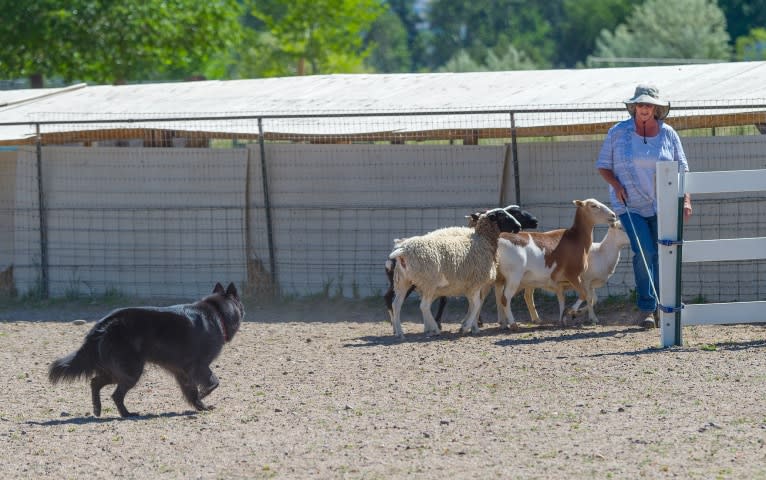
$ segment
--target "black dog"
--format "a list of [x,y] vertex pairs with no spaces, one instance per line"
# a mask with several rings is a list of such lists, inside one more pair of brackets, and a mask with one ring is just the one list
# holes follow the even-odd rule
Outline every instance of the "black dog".
[[118,384],[112,397],[122,417],[137,415],[128,411],[123,402],[127,392],[136,385],[143,372],[146,362],[157,364],[174,375],[187,401],[198,410],[212,409],[200,401],[218,386],[219,380],[210,369],[210,364],[220,353],[224,344],[236,334],[244,317],[244,308],[233,283],[224,291],[223,286],[217,282],[212,294],[195,303],[163,307],[136,307],[115,310],[96,323],[87,335],[83,344],[77,351],[54,361],[49,368],[49,380],[54,383],[82,378],[90,378],[94,416],[101,415],[100,389],[109,384]]

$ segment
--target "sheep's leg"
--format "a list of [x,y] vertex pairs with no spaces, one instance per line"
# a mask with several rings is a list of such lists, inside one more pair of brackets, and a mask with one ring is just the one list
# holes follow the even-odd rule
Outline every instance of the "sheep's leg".
[[524,293],[524,298],[530,317],[531,321],[534,323],[540,323],[539,313],[537,312],[534,300],[534,288],[525,288]]
[[505,303],[503,296],[503,292],[504,284],[501,282],[495,282],[494,288],[495,294],[497,315],[498,323],[502,329],[508,327],[508,319],[505,313],[504,307]]
[[[578,300],[582,302],[588,299],[588,291],[584,287],[579,276],[574,276],[567,279],[578,293]],[[559,322],[561,326],[566,326],[566,318],[565,320],[566,312],[563,288],[559,288],[557,292],[557,297],[559,301],[560,313]]]
[[441,318],[447,301],[447,297],[440,297],[439,300],[439,304],[436,315],[435,320],[440,330],[442,327]]
[[[483,304],[489,293],[492,286],[491,284],[488,284],[481,288],[481,304],[483,307]],[[481,310],[477,319],[477,323],[478,327],[482,327],[483,323],[481,317]]]
[[402,339],[403,337],[403,333],[401,325],[401,318],[400,316],[401,310],[406,294],[402,294],[402,292],[397,292],[394,297],[392,305],[391,320],[393,328],[393,333],[395,337]]
[[556,291],[556,295],[558,300],[560,313],[559,320],[559,324],[562,328],[567,326],[566,317],[566,308],[564,290],[563,288],[558,288]]
[[397,263],[394,272],[394,290],[395,294],[392,304],[391,320],[393,328],[393,332],[394,336],[400,339],[404,337],[401,325],[401,309],[404,302],[414,286],[404,275],[399,269],[400,268],[401,263]]
[[504,298],[503,309],[507,320],[506,327],[514,330],[518,328],[517,324],[511,310],[511,299],[516,292],[520,284],[520,280],[512,280],[507,278],[503,292]]
[[431,296],[425,295],[421,297],[420,307],[421,311],[424,321],[424,333],[427,335],[440,335],[440,330],[431,312],[431,306],[434,300]]
[[589,291],[589,297],[587,301],[588,312],[590,321],[594,324],[599,324],[599,321],[594,312],[594,307],[597,301],[597,297],[595,287],[591,287]]
[[470,332],[475,334],[479,332],[479,329],[477,324],[477,320],[481,307],[482,301],[480,289],[467,296],[469,304],[469,308],[468,315],[465,322],[461,325],[461,330],[464,334]]
[[582,300],[578,298],[572,306],[567,309],[567,314],[568,314],[574,317],[578,315],[583,312],[579,311],[580,306],[584,303],[583,300]]

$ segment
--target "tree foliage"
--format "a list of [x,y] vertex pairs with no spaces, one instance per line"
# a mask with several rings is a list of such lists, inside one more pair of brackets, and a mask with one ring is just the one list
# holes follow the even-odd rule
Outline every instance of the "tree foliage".
[[[731,55],[725,20],[723,13],[712,0],[649,0],[634,9],[624,24],[619,25],[614,32],[604,31],[598,39],[594,56],[602,58],[633,58],[648,59],[650,63],[659,63],[663,59],[697,59],[728,60]],[[605,64],[624,66],[625,64],[614,60]],[[590,57],[589,64],[596,65],[595,59]],[[650,62],[656,58],[659,62]]]
[[574,67],[585,60],[594,50],[596,46],[596,40],[603,30],[614,30],[619,24],[623,23],[634,6],[642,2],[639,0],[561,0],[561,17],[556,23],[557,27],[554,32],[554,37],[557,45],[554,63],[561,66]]
[[723,11],[727,22],[727,29],[732,39],[748,35],[753,28],[766,28],[766,0],[718,0],[718,4]]
[[412,60],[408,40],[408,33],[405,26],[398,15],[392,10],[386,10],[372,25],[365,39],[366,48],[371,52],[365,63],[372,67],[375,71],[387,73],[400,73],[409,72],[412,67]]
[[747,61],[759,61],[766,60],[766,28],[756,28],[751,31],[749,35],[739,37],[736,42],[736,55],[738,60]]
[[61,19],[67,14],[64,9],[58,7],[59,2],[52,0],[41,0],[33,2],[20,2],[12,0],[0,0],[0,9],[3,13],[0,23],[0,55],[0,75],[6,78],[28,77],[54,72],[67,56],[62,52],[68,47],[66,39],[69,37],[68,24]]
[[382,3],[378,0],[293,0],[286,2],[279,0],[257,0],[251,10],[253,16],[262,22],[264,32],[275,39],[273,46],[277,49],[263,53],[280,58],[287,58],[292,60],[291,64],[284,65],[284,74],[313,74],[348,71],[360,68],[363,60],[369,52],[362,50],[363,34],[384,11]]
[[444,72],[465,72],[498,71],[529,70],[536,68],[536,64],[523,52],[521,52],[511,45],[507,45],[504,49],[500,49],[499,55],[495,50],[490,50],[483,61],[480,62],[473,59],[466,50],[460,50],[442,67],[437,71]]
[[553,55],[554,47],[550,24],[543,15],[542,6],[548,2],[542,0],[475,0],[468,2],[456,2],[452,0],[433,0],[430,4],[427,16],[431,33],[429,48],[430,56],[429,68],[437,68],[444,64],[460,50],[467,50],[471,57],[485,63],[485,58],[492,48],[512,45],[516,48],[527,53],[532,61],[541,67],[548,66]]
[[623,62],[595,62],[593,57],[728,60],[736,44],[736,60],[763,60],[766,0],[427,0],[189,0],[0,0],[0,78],[41,77],[102,83],[175,80],[201,75],[211,78],[249,78],[286,75],[369,71],[386,72],[472,71],[584,66],[627,65]]
[[[128,81],[166,79],[200,72],[208,60],[235,42],[240,34],[240,8],[236,0],[213,0],[202,2],[191,0],[87,0],[16,2],[12,0],[0,0],[0,7],[12,12],[0,31],[0,44],[13,46],[0,55],[6,75],[26,75],[41,73],[47,76],[60,75],[68,79],[77,79],[108,83],[123,83]],[[19,31],[24,32],[23,39],[13,37]]]

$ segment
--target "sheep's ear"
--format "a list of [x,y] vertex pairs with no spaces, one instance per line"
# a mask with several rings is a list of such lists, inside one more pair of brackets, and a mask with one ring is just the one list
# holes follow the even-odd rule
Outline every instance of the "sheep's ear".
[[470,218],[474,220],[474,221],[478,221],[480,214],[478,213],[473,213],[469,216],[471,217],[467,217],[465,218]]
[[581,200],[573,200],[573,204],[574,204],[579,207],[580,206],[581,206],[585,203]]

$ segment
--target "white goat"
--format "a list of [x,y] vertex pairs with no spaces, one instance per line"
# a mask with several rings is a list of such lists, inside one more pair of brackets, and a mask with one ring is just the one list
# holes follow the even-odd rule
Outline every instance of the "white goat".
[[495,257],[497,249],[498,237],[501,231],[520,231],[520,223],[503,209],[497,208],[481,214],[474,228],[464,227],[450,227],[451,234],[446,235],[439,230],[423,235],[404,239],[390,254],[388,259],[395,260],[394,275],[394,298],[392,308],[392,324],[395,337],[403,338],[400,315],[402,304],[411,286],[416,284],[421,296],[420,307],[424,321],[424,333],[439,335],[440,330],[431,313],[431,305],[436,298],[444,296],[466,296],[469,303],[469,310],[461,328],[463,332],[477,332],[476,321],[481,305],[481,288],[495,281],[496,273]]
[[555,230],[548,232],[524,232],[516,234],[501,234],[498,243],[497,259],[498,265],[498,274],[495,286],[496,299],[505,314],[499,320],[501,326],[515,327],[516,323],[510,308],[510,300],[521,288],[542,288],[555,292],[559,302],[559,324],[564,325],[565,306],[564,299],[564,287],[569,283],[578,293],[581,299],[586,300],[589,294],[582,284],[582,273],[588,268],[588,253],[591,247],[593,227],[597,224],[606,224],[615,222],[617,218],[613,211],[596,199],[588,199],[583,201],[577,200],[573,202],[577,207],[573,224],[565,230]]
[[[589,251],[587,267],[581,277],[583,287],[589,292],[587,306],[590,323],[599,323],[593,308],[597,301],[596,289],[604,286],[615,270],[620,258],[620,250],[631,243],[621,223],[617,221],[610,225],[607,232],[601,242],[593,243]],[[524,297],[532,322],[539,323],[540,319],[534,303],[534,288],[525,288]],[[581,314],[578,309],[584,300],[579,299],[566,311],[573,316]]]

